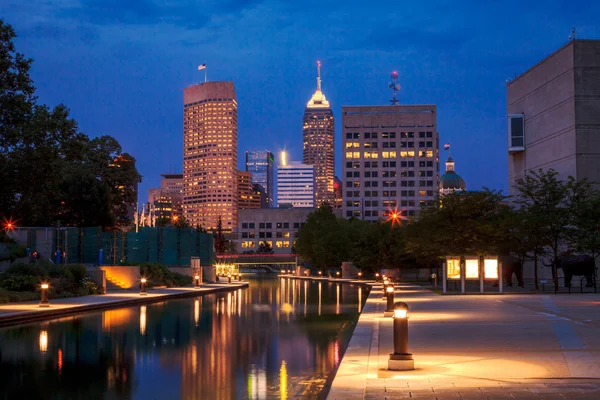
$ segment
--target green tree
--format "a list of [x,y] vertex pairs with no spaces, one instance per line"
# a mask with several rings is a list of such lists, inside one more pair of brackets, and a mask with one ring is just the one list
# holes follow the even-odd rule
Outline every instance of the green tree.
[[517,180],[515,187],[516,193],[514,201],[524,213],[526,220],[534,221],[542,245],[550,249],[553,258],[552,274],[556,290],[558,289],[557,268],[557,260],[562,250],[567,249],[572,242],[572,237],[577,234],[576,224],[578,215],[584,207],[582,200],[591,198],[591,185],[585,180],[578,181],[569,176],[566,181],[561,180],[557,172],[552,169],[546,170],[540,169],[536,171],[528,171],[522,179]]
[[271,243],[269,243],[265,241],[260,241],[259,244],[258,248],[256,252],[258,254],[273,254],[273,250],[270,244]]

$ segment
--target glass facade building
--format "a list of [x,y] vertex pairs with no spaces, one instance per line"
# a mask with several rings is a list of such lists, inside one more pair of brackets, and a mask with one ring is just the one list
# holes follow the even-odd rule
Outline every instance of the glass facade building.
[[273,153],[267,150],[263,151],[255,151],[246,151],[246,165],[245,163],[246,172],[250,172],[252,175],[252,183],[260,185],[264,190],[266,198],[266,203],[268,208],[274,207],[275,202],[274,198],[275,193],[274,178],[274,157]]
[[315,195],[315,175],[313,166],[297,162],[289,162],[285,165],[278,166],[278,185],[277,194],[279,206],[291,204],[295,208],[315,207],[316,202]]

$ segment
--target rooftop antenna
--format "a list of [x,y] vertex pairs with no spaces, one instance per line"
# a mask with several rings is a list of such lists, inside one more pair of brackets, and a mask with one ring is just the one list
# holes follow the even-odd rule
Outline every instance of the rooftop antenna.
[[321,78],[320,74],[321,62],[319,61],[317,61],[318,72],[317,83],[317,91],[321,91]]
[[576,40],[576,29],[574,26],[571,31],[571,33],[569,37],[569,40],[574,41],[572,40]]
[[397,92],[400,90],[401,86],[397,83],[398,75],[397,71],[393,71],[390,75],[391,80],[388,86],[388,87],[392,89],[393,93],[393,97],[390,101],[392,105],[396,105],[400,102],[397,99]]

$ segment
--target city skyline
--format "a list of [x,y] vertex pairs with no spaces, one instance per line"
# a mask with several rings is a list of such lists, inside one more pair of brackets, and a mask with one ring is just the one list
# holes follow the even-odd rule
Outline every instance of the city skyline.
[[[531,1],[517,13],[505,12],[518,2],[498,4],[434,1],[424,5],[408,5],[401,11],[412,18],[396,18],[388,5],[364,5],[358,2],[330,2],[327,23],[314,21],[313,14],[324,4],[308,2],[301,6],[270,1],[208,5],[202,10],[181,6],[138,6],[125,5],[100,10],[95,4],[53,6],[34,1],[25,5],[9,0],[1,16],[16,28],[18,49],[33,60],[32,75],[41,101],[49,104],[66,103],[83,132],[93,136],[113,134],[135,158],[143,179],[140,194],[159,184],[161,172],[181,172],[181,89],[204,80],[203,71],[197,72],[196,66],[206,62],[208,81],[230,80],[235,83],[240,105],[239,149],[266,148],[277,154],[284,147],[293,159],[301,159],[301,125],[305,102],[314,89],[314,61],[323,61],[323,76],[334,115],[341,115],[341,106],[389,104],[388,74],[396,68],[400,75],[400,104],[437,103],[440,140],[453,143],[453,156],[461,160],[461,174],[473,190],[486,186],[507,191],[507,154],[496,150],[506,146],[506,80],[520,74],[567,42],[571,27],[576,26],[578,38],[600,38],[600,28],[594,20],[600,5],[577,1],[567,3]],[[336,175],[341,175],[341,124],[336,123]],[[236,42],[234,32],[245,31],[245,40]],[[267,127],[260,122],[270,118]]]

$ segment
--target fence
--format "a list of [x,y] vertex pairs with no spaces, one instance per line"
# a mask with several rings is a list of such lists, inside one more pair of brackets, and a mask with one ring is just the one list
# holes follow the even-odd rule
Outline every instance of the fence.
[[152,262],[178,266],[188,266],[192,256],[200,257],[201,265],[211,265],[214,260],[212,235],[195,231],[189,228],[159,228],[143,227],[137,232],[103,232],[100,227],[80,228],[63,227],[59,228],[20,228],[10,235],[20,243],[26,246],[30,252],[39,251],[44,259],[48,258],[57,263],[74,263],[112,265],[146,262]]

